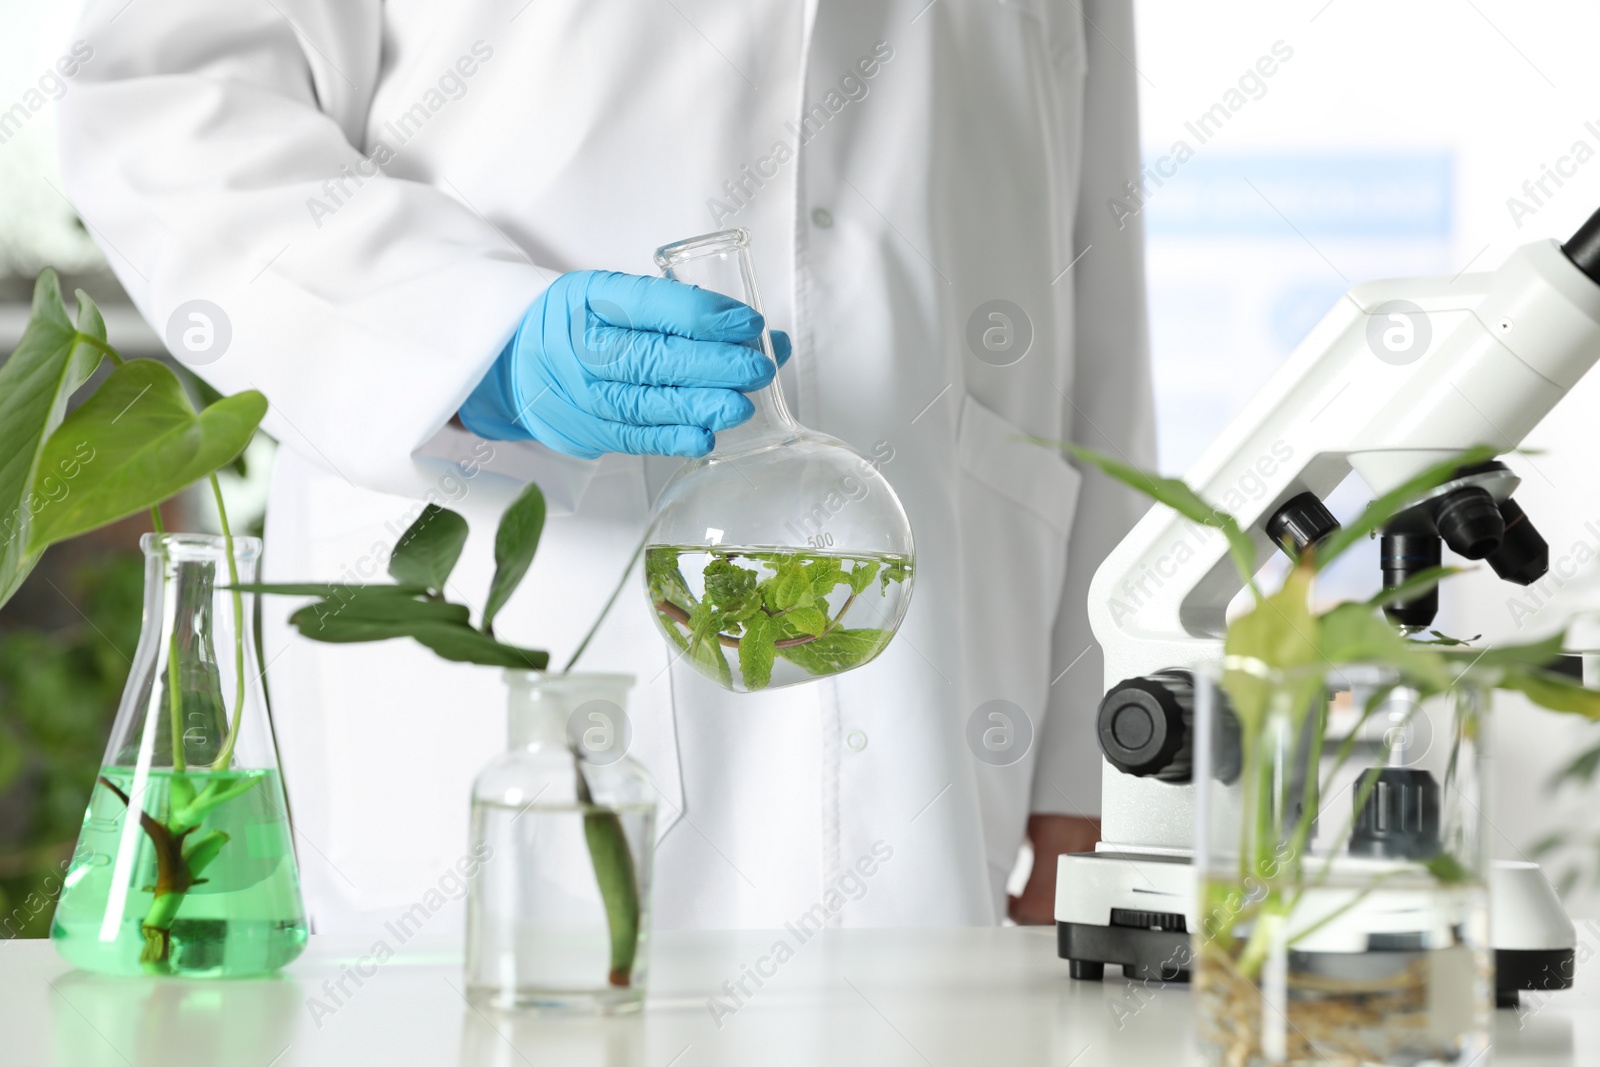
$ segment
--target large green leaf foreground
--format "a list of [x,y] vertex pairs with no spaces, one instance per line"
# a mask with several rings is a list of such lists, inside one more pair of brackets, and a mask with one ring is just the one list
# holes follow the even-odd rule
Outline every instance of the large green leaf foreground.
[[[79,289],[77,323],[68,316],[55,273],[47,268],[37,279],[30,320],[18,347],[0,369],[0,581],[0,605],[10,598],[46,547],[155,506],[239,457],[268,409],[264,396],[253,391],[219,399],[197,414],[176,374],[152,359],[124,362],[108,342],[103,318],[91,298]],[[69,400],[91,377],[104,358],[118,366],[79,408],[67,414]]]
[[231,462],[245,449],[268,408],[261,393],[252,390],[221,399],[197,414],[176,374],[154,360],[136,360],[119,366],[87,401],[65,418],[46,443],[40,464],[46,469],[62,469],[76,458],[82,467],[62,499],[48,502],[35,518],[28,540],[32,552],[156,505]]
[[65,468],[46,467],[40,462],[48,439],[64,417],[70,397],[92,375],[103,357],[105,345],[104,325],[92,302],[80,292],[80,325],[75,326],[66,312],[55,273],[46,269],[36,282],[31,317],[17,348],[0,368],[0,605],[9,600],[38,559],[38,550],[29,547],[33,519],[47,504],[71,491],[74,477],[82,471],[76,458]]

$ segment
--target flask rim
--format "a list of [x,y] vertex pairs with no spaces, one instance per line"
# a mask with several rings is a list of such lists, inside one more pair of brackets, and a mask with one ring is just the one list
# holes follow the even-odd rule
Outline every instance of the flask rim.
[[745,228],[740,227],[732,229],[703,234],[660,247],[654,252],[654,261],[659,268],[664,270],[681,263],[707,255],[722,254],[747,250],[750,244],[750,232]]
[[[227,539],[223,535],[186,532],[146,533],[140,537],[140,547],[147,556],[159,555],[169,559],[183,561],[203,561],[227,556]],[[232,538],[234,559],[241,562],[254,561],[261,555],[263,543],[260,538],[248,535],[236,535]]]

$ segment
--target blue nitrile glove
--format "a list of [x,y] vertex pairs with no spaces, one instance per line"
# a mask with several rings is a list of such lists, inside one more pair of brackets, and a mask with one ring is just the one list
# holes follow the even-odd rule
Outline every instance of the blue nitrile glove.
[[[713,432],[739,425],[754,413],[753,403],[742,394],[768,385],[775,371],[755,345],[763,325],[762,315],[730,297],[669,279],[596,271],[564,273],[532,304],[513,338],[458,413],[465,427],[480,437],[502,440],[532,439],[565,454],[591,459],[608,452],[699,457],[713,449]],[[791,345],[785,333],[772,331],[773,348],[781,366]]]

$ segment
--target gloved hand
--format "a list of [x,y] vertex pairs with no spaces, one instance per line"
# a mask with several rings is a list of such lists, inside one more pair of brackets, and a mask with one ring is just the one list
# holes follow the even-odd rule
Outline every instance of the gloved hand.
[[[463,425],[481,437],[503,440],[532,439],[565,454],[591,459],[608,452],[699,457],[713,449],[713,432],[739,425],[754,413],[753,403],[742,394],[768,385],[776,370],[755,345],[763,325],[762,315],[730,297],[672,280],[610,272],[582,271],[561,275],[531,306],[513,338],[459,412]],[[791,350],[787,335],[772,331],[773,348],[780,366]]]

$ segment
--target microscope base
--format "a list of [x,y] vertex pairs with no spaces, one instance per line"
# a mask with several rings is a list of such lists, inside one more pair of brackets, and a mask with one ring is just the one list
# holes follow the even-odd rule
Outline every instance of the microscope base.
[[1062,922],[1057,921],[1058,956],[1069,960],[1071,977],[1080,980],[1102,980],[1106,964],[1120,965],[1124,978],[1143,981],[1184,982],[1189,981],[1188,966],[1191,950],[1189,933]]
[[[1126,980],[1188,982],[1192,951],[1194,872],[1188,856],[1177,852],[1144,853],[1129,850],[1069,854],[1058,857],[1056,916],[1058,956],[1069,961],[1071,978],[1101,981],[1106,964],[1120,966]],[[1494,950],[1496,1006],[1516,1007],[1521,991],[1544,992],[1572,988],[1575,964],[1576,931],[1540,868],[1532,863],[1497,861],[1490,870],[1491,940]]]

